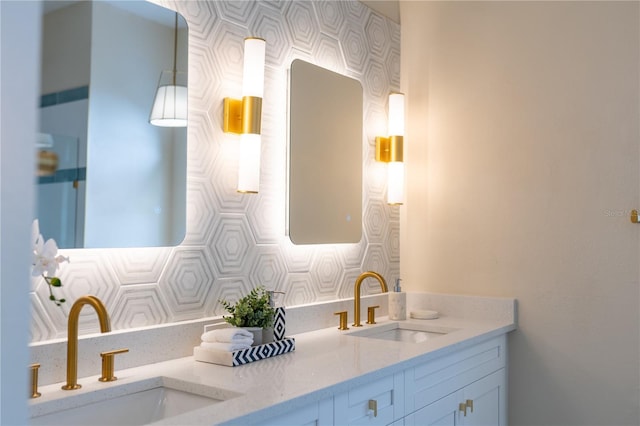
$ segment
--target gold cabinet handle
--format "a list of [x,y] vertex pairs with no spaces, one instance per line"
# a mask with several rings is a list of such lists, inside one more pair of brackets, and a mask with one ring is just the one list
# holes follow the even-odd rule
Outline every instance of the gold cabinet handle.
[[117,378],[114,374],[114,358],[116,354],[119,354],[129,352],[129,349],[119,349],[117,350],[109,351],[100,353],[102,360],[102,375],[99,379],[99,381],[104,382],[108,382],[117,380]]
[[37,398],[41,396],[41,394],[38,390],[38,372],[40,367],[40,363],[36,363],[29,365],[31,382],[31,393],[30,398]]
[[334,315],[339,315],[339,325],[338,329],[341,330],[348,330],[349,328],[347,325],[348,320],[347,315],[347,311],[342,311],[340,312],[335,312]]
[[471,413],[473,413],[474,410],[473,405],[473,400],[469,399],[467,399],[465,404],[467,408],[469,408]]
[[463,412],[465,417],[467,416],[467,411],[466,413],[467,407],[465,403],[460,403],[459,406],[459,411]]
[[631,211],[630,219],[632,223],[640,223],[638,210],[634,209]]
[[375,309],[379,308],[381,306],[377,305],[376,306],[372,306],[368,307],[367,318],[368,318],[366,323],[369,324],[376,324],[375,317]]
[[369,400],[368,402],[368,406],[369,410],[373,411],[374,418],[375,417],[377,417],[377,412],[378,414],[377,407],[377,400]]

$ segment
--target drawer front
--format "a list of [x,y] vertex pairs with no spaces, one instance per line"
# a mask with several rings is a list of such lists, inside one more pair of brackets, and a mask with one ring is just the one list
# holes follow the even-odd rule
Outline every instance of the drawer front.
[[441,398],[497,370],[506,366],[506,336],[501,336],[434,360],[405,371],[406,412],[410,413],[428,405]]
[[329,398],[319,402],[297,409],[279,416],[259,421],[261,426],[328,426],[333,424],[333,400]]
[[353,389],[334,398],[334,420],[336,425],[387,425],[402,417],[404,413],[403,380],[403,372],[380,379]]

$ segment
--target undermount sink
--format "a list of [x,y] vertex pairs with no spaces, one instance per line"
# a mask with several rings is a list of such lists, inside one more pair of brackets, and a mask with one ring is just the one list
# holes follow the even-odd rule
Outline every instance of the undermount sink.
[[37,416],[30,419],[30,425],[106,425],[142,425],[173,417],[191,411],[224,401],[242,395],[235,392],[210,386],[187,384],[179,380],[163,377],[156,377],[124,386],[109,388],[89,394],[72,395],[68,403],[71,407]]
[[393,341],[415,343],[422,343],[444,335],[457,330],[453,328],[438,326],[427,324],[396,322],[392,322],[374,327],[366,328],[348,333],[349,336],[361,337]]

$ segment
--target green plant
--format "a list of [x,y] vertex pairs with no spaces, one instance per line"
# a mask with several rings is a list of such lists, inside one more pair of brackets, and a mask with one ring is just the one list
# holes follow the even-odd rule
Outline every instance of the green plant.
[[222,305],[231,315],[222,317],[226,322],[237,327],[255,327],[268,328],[272,326],[274,321],[275,311],[269,302],[269,295],[264,287],[260,286],[255,288],[246,296],[240,299],[234,304],[222,299],[219,301]]

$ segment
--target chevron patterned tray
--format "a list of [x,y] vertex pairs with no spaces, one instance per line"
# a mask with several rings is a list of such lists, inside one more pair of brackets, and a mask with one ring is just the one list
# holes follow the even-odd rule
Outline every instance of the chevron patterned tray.
[[281,340],[271,342],[238,351],[229,352],[206,349],[198,346],[194,347],[194,358],[198,361],[205,362],[234,367],[290,352],[295,351],[295,339],[286,337]]

